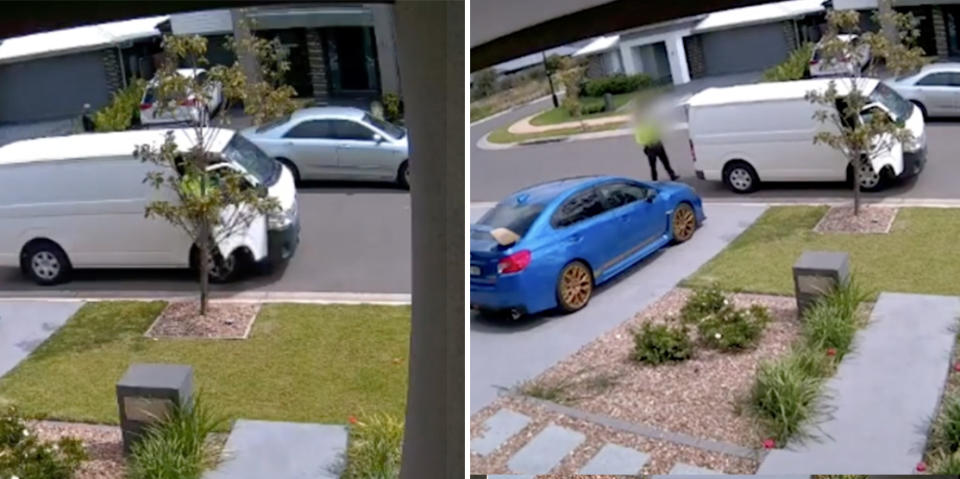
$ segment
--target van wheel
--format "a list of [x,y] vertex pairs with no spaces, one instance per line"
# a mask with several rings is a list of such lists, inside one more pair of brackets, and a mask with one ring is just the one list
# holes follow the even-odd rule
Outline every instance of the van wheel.
[[759,184],[760,180],[754,168],[744,161],[734,161],[727,164],[723,171],[723,180],[726,186],[732,191],[736,193],[749,193],[755,190]]
[[36,283],[42,285],[54,285],[68,280],[72,270],[71,264],[65,252],[55,243],[51,241],[36,241],[27,245],[21,254],[21,269]]
[[862,191],[871,192],[879,191],[886,186],[887,178],[892,174],[886,166],[879,172],[875,171],[870,163],[865,161],[860,164],[859,178],[860,188]]
[[[208,278],[213,283],[226,283],[235,279],[240,269],[238,255],[234,251],[225,260],[218,250],[213,252],[210,256],[208,264]],[[191,267],[194,271],[198,271],[200,255],[198,247],[193,247],[191,251],[191,257],[190,261]]]
[[280,157],[276,159],[290,170],[293,176],[294,180],[296,186],[299,186],[301,182],[301,179],[299,171],[295,164],[290,160],[286,158]]
[[916,105],[920,111],[923,119],[927,121],[928,117],[927,111],[923,104],[918,101],[914,100],[910,100],[912,104]]

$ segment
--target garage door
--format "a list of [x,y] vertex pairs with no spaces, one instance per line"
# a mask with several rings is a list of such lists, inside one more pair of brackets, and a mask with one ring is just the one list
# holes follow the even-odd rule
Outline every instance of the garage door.
[[784,60],[790,51],[780,22],[702,34],[701,39],[703,50],[706,75],[720,75],[764,70]]
[[17,123],[56,119],[81,115],[84,103],[89,103],[94,110],[101,107],[109,102],[109,92],[101,52],[95,51],[0,65],[0,123]]

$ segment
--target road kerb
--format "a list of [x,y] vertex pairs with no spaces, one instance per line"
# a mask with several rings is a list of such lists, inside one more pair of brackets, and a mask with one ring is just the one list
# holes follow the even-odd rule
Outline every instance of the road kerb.
[[[361,304],[384,305],[411,305],[410,294],[378,293],[303,292],[257,292],[223,293],[211,293],[211,301],[218,302],[336,304],[357,305]],[[0,292],[0,301],[38,301],[55,302],[80,300],[89,302],[104,301],[151,301],[155,300],[174,301],[196,300],[198,296],[196,293],[180,292],[106,291],[89,292],[71,291],[52,291],[48,292],[26,291],[8,292]]]

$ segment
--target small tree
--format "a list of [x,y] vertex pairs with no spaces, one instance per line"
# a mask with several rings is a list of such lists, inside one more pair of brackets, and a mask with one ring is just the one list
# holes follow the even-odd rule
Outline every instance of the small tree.
[[[282,84],[283,73],[289,68],[278,42],[252,37],[239,41],[231,39],[227,44],[239,55],[254,55],[260,62],[259,78],[252,81],[245,75],[239,61],[230,66],[212,66],[205,77],[196,74],[198,68],[206,64],[207,39],[199,36],[165,36],[162,43],[166,59],[156,76],[154,95],[156,108],[161,112],[186,113],[184,120],[192,123],[185,133],[168,132],[162,145],[139,145],[134,155],[159,167],[147,175],[144,181],[159,190],[165,188],[173,193],[175,200],[157,199],[146,206],[146,217],[164,219],[182,230],[192,241],[195,247],[194,263],[199,271],[201,314],[207,314],[209,279],[225,279],[238,267],[231,251],[221,251],[218,245],[226,239],[249,228],[257,219],[276,213],[280,206],[247,172],[226,161],[210,149],[223,137],[220,129],[210,127],[210,103],[217,84],[221,87],[225,112],[232,102],[242,102],[245,112],[258,125],[289,113],[295,109],[293,88]],[[180,75],[176,70],[184,63],[195,72],[193,76]]]
[[[581,85],[585,72],[585,67],[579,62],[569,57],[561,57],[561,61],[559,77],[564,86],[565,90],[562,106],[573,118],[580,120],[582,112],[582,104],[580,100],[580,91]],[[586,128],[581,121],[581,129]]]
[[498,77],[497,71],[492,68],[487,68],[477,73],[473,81],[473,88],[477,98],[484,98],[493,94],[496,89],[496,85]]
[[[824,144],[840,152],[852,168],[854,201],[854,214],[859,215],[861,181],[863,173],[880,175],[884,172],[873,171],[873,159],[891,149],[896,143],[909,144],[913,138],[901,118],[891,117],[865,89],[868,82],[865,76],[876,76],[880,73],[898,75],[915,70],[922,66],[924,51],[914,45],[919,33],[916,20],[909,14],[894,13],[891,9],[888,13],[875,15],[877,22],[897,31],[897,41],[891,41],[884,34],[875,32],[860,33],[860,17],[857,11],[849,10],[828,12],[828,31],[821,43],[821,61],[829,65],[854,65],[868,52],[869,58],[863,70],[853,67],[846,77],[830,81],[825,91],[809,91],[806,96],[808,100],[824,108],[815,112],[815,119],[832,127],[828,130],[818,132],[813,139],[814,143]],[[852,39],[838,35],[845,34],[859,34]]]

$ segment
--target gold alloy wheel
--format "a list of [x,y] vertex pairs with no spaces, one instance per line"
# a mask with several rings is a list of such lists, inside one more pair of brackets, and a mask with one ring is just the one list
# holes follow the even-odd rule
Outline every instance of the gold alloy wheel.
[[677,206],[673,214],[673,237],[676,242],[684,242],[691,238],[696,228],[696,220],[695,215],[691,207],[685,203]]
[[559,291],[564,308],[569,311],[574,311],[580,309],[585,306],[591,296],[593,287],[591,274],[587,267],[583,263],[575,262],[566,267],[562,273]]

